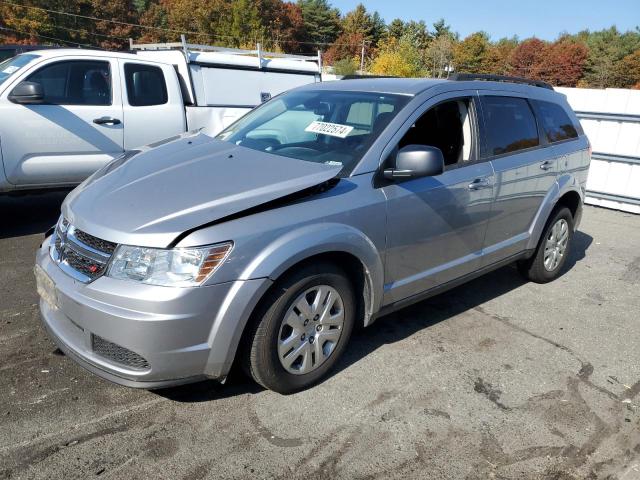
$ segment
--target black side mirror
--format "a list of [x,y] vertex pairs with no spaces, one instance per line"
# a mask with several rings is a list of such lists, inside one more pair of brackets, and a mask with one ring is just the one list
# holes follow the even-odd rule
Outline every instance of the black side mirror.
[[8,96],[8,98],[11,102],[19,104],[38,104],[43,102],[44,98],[44,89],[40,83],[23,81],[14,88]]
[[438,175],[444,173],[444,158],[441,150],[435,147],[420,145],[408,145],[399,150],[396,155],[394,168],[384,169],[384,178],[391,180],[399,180]]

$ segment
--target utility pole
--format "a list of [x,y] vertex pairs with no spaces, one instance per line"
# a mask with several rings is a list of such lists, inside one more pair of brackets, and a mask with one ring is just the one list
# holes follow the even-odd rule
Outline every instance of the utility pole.
[[362,74],[364,73],[364,69],[365,49],[365,40],[363,39],[361,51],[360,71],[361,75]]

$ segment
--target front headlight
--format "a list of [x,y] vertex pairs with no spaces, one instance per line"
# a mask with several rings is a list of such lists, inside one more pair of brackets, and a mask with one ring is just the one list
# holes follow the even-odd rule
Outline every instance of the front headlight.
[[233,242],[228,242],[205,247],[189,248],[160,249],[122,245],[118,246],[106,275],[113,278],[132,280],[154,285],[184,287],[200,285],[212,275],[227,258],[233,246]]

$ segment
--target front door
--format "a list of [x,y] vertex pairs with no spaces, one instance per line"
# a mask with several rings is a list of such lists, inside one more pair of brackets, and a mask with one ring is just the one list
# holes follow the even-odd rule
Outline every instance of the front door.
[[449,94],[431,100],[423,114],[416,118],[399,142],[398,147],[416,144],[434,146],[442,150],[445,160],[445,172],[441,175],[391,183],[383,187],[387,199],[387,245],[385,265],[385,304],[398,301],[458,278],[479,268],[485,233],[491,209],[493,184],[493,171],[490,163],[479,161],[477,116],[478,112],[477,98],[473,92],[457,93],[454,97]]
[[22,105],[11,103],[4,95],[0,102],[0,110],[5,117],[0,120],[0,137],[7,179],[14,185],[33,186],[73,184],[80,182],[107,162],[123,152],[123,133],[121,93],[116,61],[106,58],[97,60],[85,58],[55,60],[42,66],[21,80],[41,83],[44,91],[44,103],[34,105]]

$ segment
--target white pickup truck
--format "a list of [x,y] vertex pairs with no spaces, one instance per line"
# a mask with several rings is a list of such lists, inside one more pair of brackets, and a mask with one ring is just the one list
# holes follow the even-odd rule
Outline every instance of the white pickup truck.
[[110,160],[132,149],[192,130],[201,129],[212,136],[257,105],[282,92],[300,85],[320,81],[321,57],[308,57],[260,52],[260,47],[253,51],[191,45],[183,43],[132,45],[132,53],[76,49],[39,50],[19,55],[0,63],[0,192],[65,187],[77,184]]

